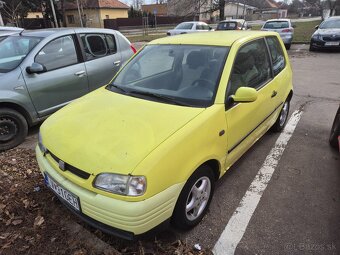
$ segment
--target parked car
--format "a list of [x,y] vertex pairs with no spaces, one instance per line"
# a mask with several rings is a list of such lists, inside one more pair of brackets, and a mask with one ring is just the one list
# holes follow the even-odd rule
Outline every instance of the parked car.
[[339,107],[335,116],[331,130],[330,137],[329,136],[329,141],[331,146],[340,150],[340,104]]
[[209,25],[203,22],[197,22],[193,21],[195,22],[185,22],[181,23],[178,25],[173,29],[168,31],[167,34],[169,36],[177,35],[182,34],[192,33],[199,32],[204,32],[211,31],[212,29]]
[[318,26],[315,27],[316,30],[312,36],[310,43],[310,51],[314,51],[318,49],[340,49],[340,16],[334,16],[329,18],[324,21]]
[[290,49],[294,34],[294,29],[295,25],[292,25],[291,20],[289,19],[270,19],[265,22],[261,29],[263,31],[273,31],[279,33],[285,45],[286,49]]
[[131,57],[135,51],[128,40],[119,32],[108,29],[54,29],[27,31],[0,38],[0,151],[15,147],[25,139],[29,127],[34,125],[65,105],[79,97],[95,89],[108,83],[119,69],[122,63]]
[[250,25],[249,27],[248,24],[244,19],[229,19],[231,20],[226,20],[220,21],[218,25],[217,26],[216,31],[223,30],[246,30],[250,29]]
[[37,159],[47,185],[67,207],[90,224],[106,232],[129,239],[146,232],[162,223],[170,221],[177,227],[187,229],[193,227],[201,221],[206,212],[212,197],[216,181],[269,129],[280,132],[284,127],[288,116],[290,101],[292,97],[292,72],[288,56],[282,41],[277,33],[245,31],[241,33],[220,31],[205,35],[199,33],[159,39],[149,43],[125,65],[109,84],[83,97],[49,117],[40,127],[39,144],[36,149]]

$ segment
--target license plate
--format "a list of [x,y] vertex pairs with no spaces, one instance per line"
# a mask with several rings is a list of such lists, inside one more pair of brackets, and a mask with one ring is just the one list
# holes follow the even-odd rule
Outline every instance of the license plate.
[[326,42],[325,45],[328,46],[338,46],[340,42]]
[[46,185],[54,191],[59,197],[65,201],[75,209],[75,210],[80,211],[79,200],[79,198],[71,193],[67,190],[62,187],[56,182],[46,173],[45,174],[45,181]]

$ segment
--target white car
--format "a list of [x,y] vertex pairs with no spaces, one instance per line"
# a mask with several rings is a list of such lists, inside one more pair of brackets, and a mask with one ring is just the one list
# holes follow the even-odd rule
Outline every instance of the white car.
[[270,19],[265,22],[261,29],[263,31],[271,31],[279,33],[281,38],[283,41],[287,50],[289,50],[290,49],[294,34],[294,29],[295,25],[292,24],[290,19]]
[[169,36],[177,35],[182,34],[192,33],[199,32],[207,32],[212,30],[212,28],[207,24],[203,22],[198,22],[194,21],[192,22],[183,22],[178,25],[173,29],[168,31],[167,34]]

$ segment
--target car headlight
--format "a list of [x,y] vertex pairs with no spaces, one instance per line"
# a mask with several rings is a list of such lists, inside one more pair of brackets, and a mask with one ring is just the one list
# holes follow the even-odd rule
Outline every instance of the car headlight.
[[318,40],[322,40],[322,36],[319,34],[315,34],[311,37],[314,39]]
[[40,133],[39,131],[38,138],[38,145],[42,153],[45,155],[47,151],[46,147],[43,145],[42,138]]
[[138,176],[124,175],[107,173],[103,173],[98,175],[93,182],[93,186],[96,188],[117,194],[129,196],[140,196],[144,194],[146,189],[146,178],[143,176]]

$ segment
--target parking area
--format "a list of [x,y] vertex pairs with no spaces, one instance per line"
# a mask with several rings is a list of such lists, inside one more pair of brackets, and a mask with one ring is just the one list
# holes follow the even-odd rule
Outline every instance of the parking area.
[[[208,213],[200,224],[192,230],[187,232],[181,232],[171,229],[157,235],[157,240],[170,244],[179,239],[185,241],[189,247],[199,244],[206,252],[213,251],[217,254],[228,254],[218,251],[226,244],[232,246],[229,250],[237,254],[340,254],[340,153],[332,150],[328,143],[329,134],[333,119],[340,102],[340,53],[328,52],[308,52],[308,45],[293,45],[289,53],[293,69],[294,95],[291,104],[290,114],[298,110],[300,115],[295,128],[291,133],[281,157],[276,157],[269,183],[262,191],[257,193],[259,200],[247,202],[244,198],[247,191],[252,190],[254,179],[258,174],[280,135],[269,132],[262,138],[237,162],[217,184],[214,196]],[[20,148],[33,149],[36,143],[38,127],[32,129],[29,136]],[[113,245],[118,241],[114,238],[97,233],[95,238],[99,237],[103,241]],[[142,242],[154,242],[156,237],[152,236]],[[242,218],[247,220],[238,221],[237,214],[242,214]],[[91,228],[89,232],[96,233]],[[236,235],[240,240],[235,240]],[[123,253],[122,249],[117,249]],[[162,254],[161,250],[157,253]]]

